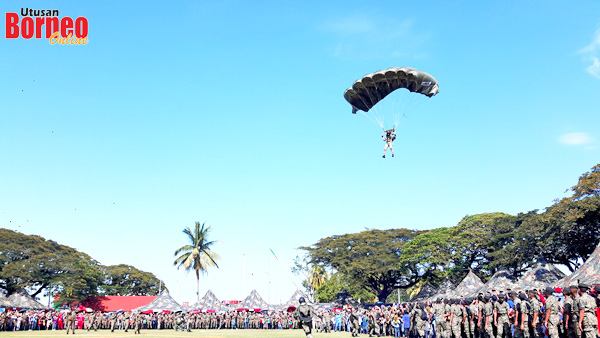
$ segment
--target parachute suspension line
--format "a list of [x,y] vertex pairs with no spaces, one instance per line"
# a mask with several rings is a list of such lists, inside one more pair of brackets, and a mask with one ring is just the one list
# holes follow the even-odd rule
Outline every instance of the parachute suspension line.
[[[380,117],[378,113],[376,113],[377,111],[376,105],[371,105],[371,109],[369,109],[369,115],[365,112],[361,110],[359,110],[359,112],[373,122],[377,124],[384,129],[383,124],[383,119],[381,118]],[[365,106],[369,107],[370,105],[365,102],[365,101],[359,94],[358,96]],[[370,95],[369,93],[369,97],[372,102],[372,99]],[[375,108],[375,111],[372,109]]]

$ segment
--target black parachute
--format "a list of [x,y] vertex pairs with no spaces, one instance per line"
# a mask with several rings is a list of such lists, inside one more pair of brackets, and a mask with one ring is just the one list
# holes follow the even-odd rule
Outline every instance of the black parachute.
[[352,107],[352,113],[354,114],[359,111],[369,112],[377,103],[396,90],[404,88],[413,93],[418,93],[431,98],[439,92],[438,82],[434,77],[427,73],[413,68],[405,67],[393,67],[388,69],[365,75],[360,79],[354,82],[352,86],[345,91],[344,96],[346,100]]

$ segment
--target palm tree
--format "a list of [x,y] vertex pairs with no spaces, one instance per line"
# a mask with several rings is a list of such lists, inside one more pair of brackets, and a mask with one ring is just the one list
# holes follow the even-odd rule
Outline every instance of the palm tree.
[[197,299],[199,302],[199,284],[200,272],[206,273],[209,266],[214,266],[218,268],[217,261],[220,256],[211,250],[211,245],[218,243],[218,241],[209,241],[208,237],[211,227],[209,226],[205,226],[205,223],[195,222],[195,226],[194,229],[188,227],[183,230],[183,233],[187,235],[190,244],[185,245],[175,251],[174,256],[179,256],[175,259],[174,264],[178,269],[183,266],[188,273],[193,268],[195,271],[197,282]]
[[311,267],[309,276],[308,277],[308,284],[311,290],[310,290],[312,294],[316,294],[316,291],[326,282],[328,278],[328,274],[324,266],[316,264],[313,264]]

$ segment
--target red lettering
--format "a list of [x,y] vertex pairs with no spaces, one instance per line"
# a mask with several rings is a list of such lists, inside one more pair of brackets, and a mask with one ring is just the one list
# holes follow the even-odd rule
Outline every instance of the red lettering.
[[66,37],[73,34],[73,20],[69,17],[63,17],[60,24],[61,28],[61,35],[62,37]]
[[88,22],[86,18],[84,17],[78,17],[75,22],[75,36],[78,38],[83,38],[87,37],[88,33]]
[[34,34],[34,22],[32,18],[30,17],[24,17],[21,22],[21,36],[26,39],[30,39]]
[[35,34],[37,39],[41,38],[42,32],[42,26],[43,26],[45,22],[45,18],[43,17],[36,17],[35,26]]
[[19,21],[19,17],[17,13],[11,13],[7,12],[6,15],[6,38],[15,39],[13,38],[18,38],[19,34],[19,27],[18,25]]
[[46,20],[46,38],[51,38],[52,34],[59,31],[59,22],[58,17],[47,17]]

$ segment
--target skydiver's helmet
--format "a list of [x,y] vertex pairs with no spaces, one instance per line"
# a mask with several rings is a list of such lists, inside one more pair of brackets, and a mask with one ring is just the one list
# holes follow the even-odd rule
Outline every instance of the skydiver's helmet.
[[306,301],[304,297],[300,297],[299,300],[298,300],[300,304],[302,304],[306,302]]

